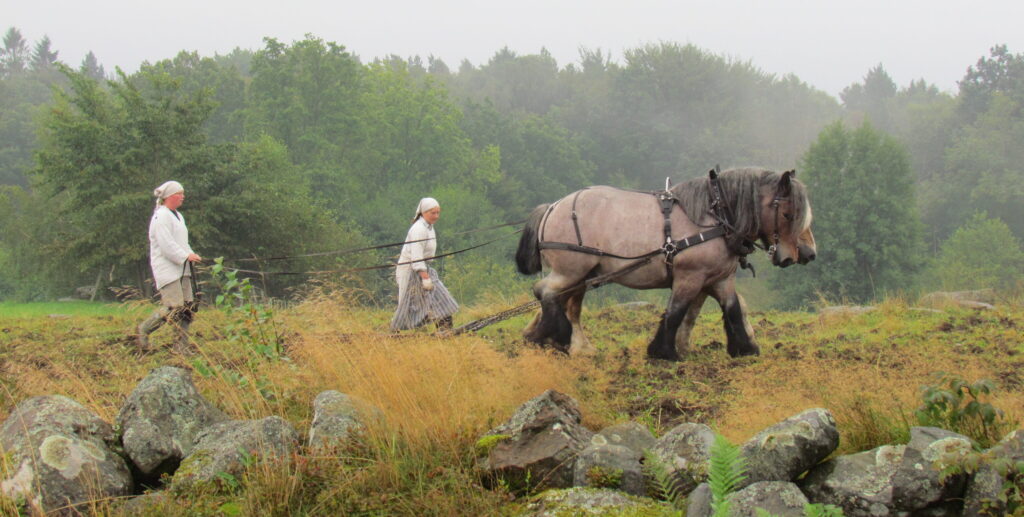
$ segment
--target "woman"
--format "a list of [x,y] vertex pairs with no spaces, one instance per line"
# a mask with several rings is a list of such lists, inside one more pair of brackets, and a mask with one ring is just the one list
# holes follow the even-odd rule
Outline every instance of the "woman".
[[166,321],[174,321],[176,330],[175,351],[185,354],[189,352],[188,330],[194,316],[191,265],[202,260],[190,247],[188,241],[188,231],[183,217],[178,211],[184,200],[184,189],[178,181],[167,181],[152,192],[156,198],[156,206],[149,225],[150,261],[155,283],[161,297],[161,307],[138,326],[137,343],[140,353],[152,350],[147,337]]
[[396,269],[396,281],[399,289],[397,310],[391,322],[391,329],[395,331],[415,328],[429,321],[436,322],[438,330],[450,329],[452,325],[452,316],[458,309],[458,305],[440,281],[435,270],[427,266],[426,261],[434,257],[436,249],[436,238],[433,226],[440,217],[441,210],[438,202],[433,197],[420,199],[412,225],[407,234]]

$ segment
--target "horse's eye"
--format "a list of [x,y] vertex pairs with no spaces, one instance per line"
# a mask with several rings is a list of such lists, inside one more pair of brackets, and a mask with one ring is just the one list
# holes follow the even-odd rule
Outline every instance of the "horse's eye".
[[793,219],[793,215],[789,213],[783,213],[783,217],[788,221],[792,221]]

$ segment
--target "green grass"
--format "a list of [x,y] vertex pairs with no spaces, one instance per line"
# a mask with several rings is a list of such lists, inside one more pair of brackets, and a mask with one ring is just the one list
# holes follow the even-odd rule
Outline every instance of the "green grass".
[[0,302],[0,319],[13,318],[29,318],[53,315],[80,316],[97,316],[127,314],[146,312],[143,308],[115,303],[95,302],[80,300],[61,302],[30,302],[26,303],[8,302]]

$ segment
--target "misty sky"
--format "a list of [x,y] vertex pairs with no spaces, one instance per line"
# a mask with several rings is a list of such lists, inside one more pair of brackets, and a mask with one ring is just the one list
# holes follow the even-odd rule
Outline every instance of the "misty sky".
[[663,41],[689,43],[730,58],[749,61],[764,71],[780,75],[791,73],[834,96],[880,62],[900,87],[920,77],[951,93],[967,68],[997,44],[1007,44],[1012,53],[1024,53],[1024,1],[884,0],[705,0],[656,1],[652,0],[528,0],[506,1],[468,0],[247,0],[179,0],[163,2],[148,0],[0,0],[2,31],[14,25],[31,44],[48,34],[62,61],[77,66],[91,49],[109,72],[116,66],[133,73],[141,62],[173,57],[180,50],[198,51],[202,55],[224,54],[236,47],[259,50],[266,35],[289,43],[310,34],[342,44],[364,62],[390,54],[440,57],[454,70],[464,58],[476,65],[484,63],[499,49],[506,46],[520,54],[537,53],[544,46],[562,66],[577,60],[579,47],[602,49],[620,63],[625,49]]

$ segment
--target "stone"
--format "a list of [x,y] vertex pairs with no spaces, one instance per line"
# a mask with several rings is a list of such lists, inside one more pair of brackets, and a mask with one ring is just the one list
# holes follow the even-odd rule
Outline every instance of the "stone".
[[835,458],[819,465],[810,471],[798,484],[811,503],[831,504],[841,508],[847,517],[870,516],[886,516],[895,514],[893,508],[893,477],[901,465],[906,445],[886,445],[871,450]]
[[478,464],[484,475],[485,484],[501,479],[514,491],[521,492],[549,488],[566,488],[572,486],[574,479],[574,464],[577,454],[589,444],[594,433],[580,424],[581,419],[577,403],[572,398],[553,390],[548,391],[523,404],[507,422],[487,432],[478,443],[489,443]]
[[131,473],[123,457],[118,454],[117,438],[112,427],[82,405],[66,397],[56,395],[32,397],[18,405],[0,428],[0,448],[8,455],[11,477],[0,481],[0,492],[13,499],[24,497],[28,505],[38,513],[51,512],[55,515],[78,515],[77,506],[96,499],[127,496],[133,488]]
[[574,470],[574,486],[602,488],[613,488],[634,495],[646,495],[646,484],[641,462],[642,456],[629,448],[617,445],[596,445],[592,444],[577,455]]
[[122,432],[122,441],[126,454],[139,473],[140,481],[153,483],[163,474],[173,474],[182,460],[192,452],[200,432],[214,424],[230,420],[226,415],[201,396],[192,381],[190,372],[180,368],[167,366],[154,369],[131,392],[117,415],[117,422]]
[[687,494],[707,479],[710,467],[710,452],[715,440],[714,432],[705,424],[683,423],[670,430],[658,439],[651,451],[652,459],[660,464],[672,480],[674,488],[681,494]]
[[279,417],[272,416],[257,420],[235,420],[217,423],[200,432],[193,450],[183,461],[173,477],[173,484],[180,486],[198,485],[212,482],[224,476],[240,476],[247,466],[259,461],[269,461],[290,455],[299,443],[298,435],[291,425]]
[[972,441],[965,436],[947,430],[931,427],[911,427],[910,432],[911,438],[905,450],[901,465],[893,480],[895,507],[900,510],[911,511],[921,510],[945,501],[962,500],[966,476],[962,474],[949,476],[944,480],[940,480],[942,470],[948,467],[961,464],[960,460],[973,451]]
[[308,445],[313,448],[344,445],[350,441],[355,434],[365,431],[366,426],[363,420],[368,414],[379,419],[382,412],[366,402],[334,390],[329,390],[319,393],[313,403],[314,414],[309,433]]
[[762,481],[793,481],[800,475],[828,457],[839,445],[839,434],[833,415],[826,409],[816,408],[804,411],[762,431],[746,442],[741,448],[741,454],[746,459],[747,478],[738,488]]

